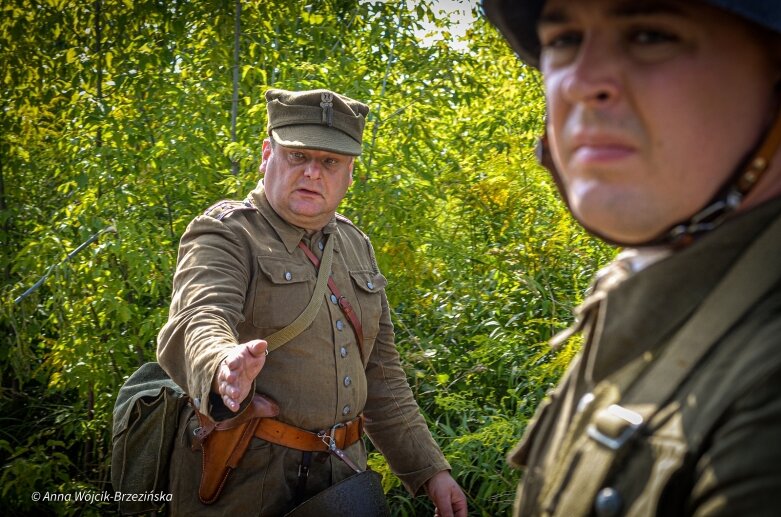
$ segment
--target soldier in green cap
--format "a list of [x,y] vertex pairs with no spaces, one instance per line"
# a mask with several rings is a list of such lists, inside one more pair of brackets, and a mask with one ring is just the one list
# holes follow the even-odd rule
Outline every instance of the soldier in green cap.
[[[369,238],[336,210],[351,184],[354,158],[361,154],[362,133],[369,108],[365,104],[327,90],[297,92],[274,89],[267,91],[268,137],[263,141],[261,171],[265,177],[245,200],[219,202],[190,223],[181,240],[169,318],[158,338],[158,363],[192,397],[192,406],[184,413],[170,468],[171,512],[177,515],[281,515],[308,498],[366,468],[367,454],[361,437],[364,430],[412,495],[426,491],[441,516],[466,516],[466,497],[449,473],[449,465],[427,429],[401,367],[385,291],[386,280],[378,268]],[[288,333],[278,348],[268,349],[280,333]],[[320,275],[320,263],[329,270]]]
[[525,470],[515,506],[515,515],[598,516],[769,516],[781,513],[781,115],[781,1],[763,0],[483,0],[484,12],[524,61],[542,72],[547,102],[546,134],[541,140],[540,155],[574,216],[590,232],[625,249],[597,276],[571,328],[553,339],[556,347],[578,331],[583,335],[581,349],[558,386],[544,401],[509,461]]

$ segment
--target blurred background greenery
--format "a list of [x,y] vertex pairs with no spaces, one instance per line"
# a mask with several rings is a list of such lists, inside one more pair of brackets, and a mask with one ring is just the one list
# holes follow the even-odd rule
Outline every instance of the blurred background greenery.
[[[500,516],[510,509],[518,476],[503,460],[540,401],[575,351],[550,352],[546,340],[566,326],[594,271],[615,253],[583,233],[566,212],[549,177],[534,161],[534,142],[542,127],[545,108],[538,74],[520,64],[471,1],[258,0],[254,1],[112,0],[7,0],[0,9],[0,80],[3,84],[0,117],[0,329],[0,504],[11,514],[97,515],[113,512],[113,504],[31,502],[32,492],[110,491],[111,414],[118,387],[141,363],[155,359],[155,337],[166,318],[178,240],[188,222],[220,198],[242,199],[256,184],[265,124],[264,91],[270,87],[301,89],[326,87],[365,101],[371,108],[355,182],[340,210],[371,236],[388,285],[403,363],[423,413],[469,497],[470,515]],[[378,454],[372,453],[371,465],[382,473],[394,515],[432,515],[427,498],[410,499]],[[21,297],[45,272],[48,276],[37,291]],[[73,250],[100,231],[100,236],[77,253]]]

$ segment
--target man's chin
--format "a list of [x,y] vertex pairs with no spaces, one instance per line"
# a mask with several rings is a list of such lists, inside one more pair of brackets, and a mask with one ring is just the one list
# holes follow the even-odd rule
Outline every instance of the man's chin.
[[655,240],[674,223],[656,219],[642,218],[637,216],[643,213],[641,209],[634,209],[627,205],[624,209],[611,211],[600,208],[594,211],[582,210],[573,212],[575,219],[590,233],[610,243],[626,246],[643,245]]

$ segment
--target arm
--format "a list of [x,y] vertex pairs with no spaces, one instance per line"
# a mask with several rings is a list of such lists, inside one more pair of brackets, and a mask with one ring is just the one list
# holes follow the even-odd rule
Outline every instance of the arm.
[[418,494],[423,486],[437,507],[440,516],[466,516],[466,498],[449,473],[450,467],[433,438],[421,414],[408,383],[395,346],[393,329],[386,294],[382,292],[382,312],[379,332],[367,366],[368,394],[365,411],[367,433],[375,445],[386,458],[393,471],[401,480],[411,494]]
[[[200,216],[191,222],[181,240],[168,321],[158,336],[158,360],[175,382],[184,388],[199,403],[201,412],[211,416],[210,392],[221,364],[230,355],[237,369],[236,359],[244,353],[238,350],[236,326],[243,317],[245,296],[250,279],[250,261],[247,246],[227,224],[230,220],[221,221],[209,216]],[[225,382],[225,390],[234,398],[251,390],[242,383]],[[228,378],[232,371],[229,367],[217,383]],[[238,372],[234,372],[238,378],[247,378]]]

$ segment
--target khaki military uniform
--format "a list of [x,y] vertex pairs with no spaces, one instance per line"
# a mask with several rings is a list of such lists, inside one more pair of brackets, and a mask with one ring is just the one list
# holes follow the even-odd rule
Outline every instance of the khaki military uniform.
[[[320,231],[308,238],[305,231],[286,223],[272,209],[260,184],[245,203],[228,202],[214,206],[208,213],[193,220],[181,240],[169,320],[159,335],[158,360],[167,373],[192,396],[200,411],[218,419],[228,415],[218,396],[210,395],[211,381],[219,364],[235,344],[266,337],[291,323],[310,302],[318,271],[297,246],[302,240],[320,259],[326,239],[334,239],[333,279],[343,295],[351,302],[360,319],[364,337],[362,361],[355,333],[329,291],[312,325],[269,356],[255,383],[255,390],[279,402],[279,420],[315,433],[364,414],[367,434],[411,493],[417,494],[425,481],[438,472],[450,468],[431,436],[415,402],[399,361],[385,290],[386,280],[378,270],[369,239],[345,218],[338,215]],[[238,469],[232,473],[218,501],[207,507],[198,501],[201,454],[189,448],[197,419],[189,413],[181,427],[172,461],[171,473],[172,511],[178,514],[280,515],[291,508],[303,453],[254,438]],[[311,495],[353,474],[343,462],[324,454],[316,454],[306,485]],[[347,448],[346,454],[361,467],[366,466],[366,452],[362,440]]]
[[[657,364],[668,343],[762,231],[781,215],[781,201],[776,200],[731,220],[687,248],[634,273],[630,262],[619,260],[609,266],[598,278],[582,309],[584,346],[557,388],[540,407],[521,444],[510,456],[510,462],[525,469],[516,504],[515,515],[594,515],[663,516],[696,515],[750,516],[781,514],[781,288],[774,286],[742,318],[716,340],[704,357],[694,364],[681,364],[687,374],[670,399],[660,402],[649,396],[639,402],[658,406],[653,422],[622,444],[622,431],[610,433],[610,419],[600,420],[606,413],[593,406],[600,404],[600,390],[622,389],[641,379],[646,366]],[[600,467],[596,464],[611,447],[617,447],[612,466],[593,492],[583,491]],[[781,256],[764,262],[761,267],[781,268]],[[659,393],[667,388],[657,384]]]

